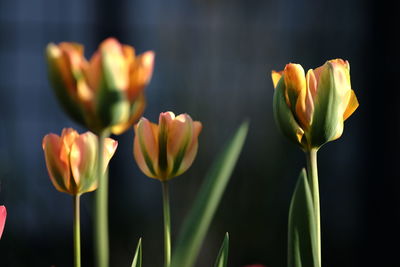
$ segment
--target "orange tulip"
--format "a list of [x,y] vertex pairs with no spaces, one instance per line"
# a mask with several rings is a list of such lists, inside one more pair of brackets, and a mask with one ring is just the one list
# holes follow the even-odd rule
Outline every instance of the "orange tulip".
[[7,213],[6,207],[2,205],[1,207],[0,205],[0,239],[1,239],[5,224]]
[[[53,184],[58,191],[67,193],[73,195],[78,195],[95,190],[97,187],[97,171],[98,143],[97,136],[90,132],[80,134],[71,128],[67,128],[62,131],[61,137],[55,134],[49,134],[44,137],[42,145],[45,155],[46,164],[50,178]],[[117,141],[107,137],[105,140],[103,155],[104,155],[103,172],[105,172],[107,166],[117,147]]]
[[170,112],[160,113],[158,125],[150,122],[146,118],[142,118],[135,127],[134,152],[134,156],[139,167],[147,176],[158,179],[162,181],[166,181],[185,172],[191,165],[197,153],[198,145],[198,137],[202,128],[202,124],[197,121],[193,121],[189,115],[183,114],[175,117],[174,113]]
[[83,55],[83,46],[76,43],[63,42],[58,45],[51,43],[47,46],[47,56],[49,68],[49,77],[59,100],[71,117],[97,134],[108,128],[113,134],[121,134],[137,121],[143,113],[145,105],[144,89],[150,81],[152,75],[154,62],[154,52],[149,51],[137,56],[133,47],[121,44],[114,38],[108,38],[101,43],[98,50],[88,62]]
[[341,59],[334,59],[315,69],[310,69],[306,75],[301,65],[288,63],[283,71],[279,72],[272,71],[272,78],[275,89],[274,102],[274,110],[276,121],[283,132],[291,139],[306,149],[314,147],[319,147],[325,143],[339,138],[343,132],[344,121],[356,110],[359,104],[350,83],[350,66],[348,62]]

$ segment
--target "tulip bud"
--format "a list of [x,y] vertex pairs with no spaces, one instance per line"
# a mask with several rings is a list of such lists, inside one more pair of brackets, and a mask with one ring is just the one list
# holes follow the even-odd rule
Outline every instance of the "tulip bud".
[[[53,184],[58,191],[67,193],[73,195],[78,195],[95,190],[97,187],[98,141],[97,136],[90,132],[79,135],[74,129],[63,129],[61,136],[54,134],[49,134],[44,137],[42,145],[45,155],[46,164],[50,178]],[[103,172],[105,172],[108,164],[117,147],[117,141],[107,137],[105,140],[103,155],[104,155]]]
[[148,176],[163,181],[168,180],[185,172],[191,165],[196,155],[198,147],[198,137],[202,128],[202,124],[197,121],[193,121],[189,115],[183,114],[175,117],[174,113],[170,112],[160,113],[158,125],[150,122],[146,118],[142,118],[135,126],[134,151],[134,156],[137,163],[142,172]]
[[5,224],[7,213],[6,207],[2,205],[1,207],[0,205],[0,239],[1,239]]
[[322,66],[314,70],[310,69],[306,75],[301,65],[289,63],[282,72],[272,72],[272,78],[275,89],[273,104],[275,118],[282,132],[286,135],[293,141],[305,149],[318,148],[327,142],[335,140],[341,136],[343,131],[344,122],[357,108],[359,104],[350,83],[350,67],[348,62],[341,59],[329,60]]
[[49,77],[58,99],[69,115],[75,120],[97,134],[108,128],[113,134],[121,134],[137,121],[143,113],[145,105],[144,89],[150,81],[152,75],[154,62],[154,52],[150,51],[146,52],[141,55],[136,56],[133,47],[120,44],[115,38],[108,38],[101,43],[98,50],[88,62],[83,55],[83,46],[79,44],[64,42],[57,45],[51,43],[47,47],[47,58],[49,70]]

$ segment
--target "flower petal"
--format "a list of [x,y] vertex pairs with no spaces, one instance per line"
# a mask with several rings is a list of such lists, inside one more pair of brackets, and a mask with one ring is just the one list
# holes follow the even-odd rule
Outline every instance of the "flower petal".
[[280,71],[278,72],[273,70],[271,73],[271,76],[273,83],[275,89],[277,85],[282,76],[283,72],[284,71]]
[[106,85],[106,87],[115,89],[116,90],[127,90],[129,83],[129,66],[124,54],[123,46],[114,38],[108,38],[100,44],[100,50],[102,61],[102,68],[104,77],[104,81]]
[[347,91],[350,85],[345,83],[346,79],[346,74],[341,65],[339,70],[338,65],[332,64],[330,61],[326,62],[321,70],[318,82],[317,94],[314,102],[315,106],[309,140],[312,147],[320,147],[325,143],[336,139],[340,137],[343,131],[343,116],[348,100],[345,102]]
[[275,119],[280,129],[283,133],[285,135],[292,141],[298,144],[301,144],[304,133],[304,131],[299,125],[294,117],[292,112],[288,106],[284,96],[285,88],[285,83],[282,78],[278,83],[274,93],[273,106],[274,113]]
[[359,104],[356,96],[353,90],[350,90],[350,96],[346,109],[344,113],[343,118],[344,121],[352,115],[354,111],[358,108]]
[[168,153],[174,156],[181,150],[185,147],[189,146],[191,140],[193,135],[193,122],[191,118],[188,114],[182,114],[173,119],[168,130],[168,142],[167,140],[168,148]]
[[185,172],[192,164],[196,156],[198,148],[198,137],[202,129],[202,123],[198,121],[194,121],[193,124],[193,130],[192,139],[190,144],[186,151],[181,164],[180,165],[178,170],[176,171],[175,176],[177,176]]
[[306,106],[307,92],[306,79],[305,75],[304,70],[300,64],[287,64],[284,70],[284,78],[286,90],[285,93],[286,100],[288,104],[296,118],[299,122],[303,129],[307,129],[310,124],[309,116],[307,116]]
[[350,72],[350,67],[348,61],[345,61],[341,59],[336,59],[334,60],[327,61],[332,67],[336,86],[339,94],[343,96],[347,95],[348,91],[351,90]]
[[135,127],[134,150],[134,156],[137,163],[140,169],[148,176],[153,178],[157,178],[158,172],[158,138],[158,126],[149,122],[146,118],[142,118]]
[[173,164],[172,169],[169,170],[169,178],[176,176],[179,170],[183,160],[190,145],[193,137],[193,122],[190,116],[186,114],[181,114],[174,119],[171,124],[169,129],[168,136],[168,157]]
[[84,73],[86,80],[89,86],[94,94],[97,93],[100,89],[100,85],[102,77],[102,70],[101,55],[99,51],[96,51],[93,55],[88,63],[85,68]]
[[79,136],[78,132],[71,128],[65,128],[62,130],[61,139],[60,137],[61,143],[60,152],[59,156],[60,160],[66,164],[70,163],[69,153],[70,155],[71,148],[76,138],[80,137]]
[[43,139],[42,145],[45,155],[45,159],[48,172],[51,180],[54,186],[57,190],[61,192],[70,193],[70,172],[69,161],[64,161],[60,159],[60,156],[63,144],[62,145],[62,140],[58,135],[52,134],[47,134]]
[[58,46],[54,44],[50,43],[47,47],[46,51],[48,66],[49,78],[54,89],[56,95],[58,99],[63,107],[73,119],[82,124],[86,123],[85,122],[83,112],[81,107],[79,101],[77,101],[77,85],[70,66],[69,59],[65,54],[63,50]]
[[141,93],[145,86],[149,83],[153,73],[155,53],[152,51],[148,51],[136,57],[136,58],[132,64],[130,72],[130,82],[129,86],[128,97],[129,101],[134,101],[137,96]]
[[286,87],[285,94],[286,100],[289,106],[293,109],[295,104],[296,104],[300,95],[304,96],[303,98],[304,100],[306,89],[306,82],[304,70],[300,64],[289,63],[285,67],[284,71],[284,75],[285,89]]
[[62,82],[66,87],[71,96],[75,94],[75,82],[70,64],[69,59],[62,48],[52,43],[49,43],[46,49],[47,57],[49,63],[49,67],[53,70],[56,71],[62,80]]
[[103,160],[103,172],[105,172],[112,157],[117,149],[118,143],[117,141],[112,139],[113,138],[107,138],[104,140],[105,144],[104,142]]
[[3,205],[1,206],[0,207],[0,239],[1,239],[4,228],[7,215],[7,211],[5,206]]
[[98,145],[97,136],[90,132],[85,133],[80,135],[75,139],[73,144],[71,148],[70,157],[71,170],[74,181],[76,186],[76,190],[75,194],[80,194],[95,190],[97,187],[97,172],[96,164],[98,156]]
[[170,171],[173,159],[172,159],[168,150],[169,137],[168,137],[171,126],[175,118],[175,114],[172,112],[164,112],[160,114],[159,118],[158,137],[158,149],[159,153],[158,160],[159,171],[160,176],[164,176],[160,179],[164,179]]
[[116,125],[111,128],[111,132],[116,135],[119,135],[123,133],[127,130],[139,120],[143,113],[146,105],[146,102],[144,94],[141,94],[141,95],[137,97],[133,104],[131,105],[130,112],[130,117],[128,121],[125,121],[120,123]]

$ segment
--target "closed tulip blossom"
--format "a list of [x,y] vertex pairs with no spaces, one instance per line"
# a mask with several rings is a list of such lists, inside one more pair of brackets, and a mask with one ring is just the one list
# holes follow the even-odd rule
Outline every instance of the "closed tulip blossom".
[[0,239],[1,239],[3,232],[5,224],[7,213],[6,207],[2,205],[1,207],[0,205]]
[[149,51],[137,56],[133,47],[121,44],[115,38],[108,38],[102,42],[89,61],[85,59],[83,46],[77,43],[63,42],[58,45],[51,43],[47,46],[47,58],[49,70],[49,77],[56,94],[63,107],[71,117],[92,131],[98,133],[107,130],[115,134],[121,134],[135,123],[142,115],[145,105],[144,89],[150,81],[152,75],[154,62],[154,52]]
[[160,113],[158,125],[150,122],[146,118],[142,118],[135,127],[134,152],[134,156],[139,167],[148,177],[155,178],[164,181],[168,180],[185,172],[191,165],[196,155],[198,146],[198,137],[202,128],[202,124],[197,121],[193,121],[189,115],[183,114],[175,117],[174,113],[170,112]]
[[274,100],[274,111],[276,120],[280,128],[290,139],[299,144],[305,149],[322,146],[325,143],[339,138],[343,132],[344,121],[358,108],[358,102],[354,92],[351,87],[350,78],[350,67],[348,62],[341,59],[334,59],[315,69],[309,69],[306,75],[301,65],[288,63],[282,72],[272,72],[272,78],[275,89]]
[[[42,145],[45,155],[46,164],[50,178],[54,186],[58,191],[67,193],[73,195],[78,195],[95,190],[97,187],[97,173],[98,143],[97,136],[90,132],[80,134],[71,128],[67,128],[62,131],[61,137],[55,134],[49,134],[44,137]],[[105,141],[103,155],[103,174],[107,166],[117,147],[117,142],[110,138],[106,138]]]

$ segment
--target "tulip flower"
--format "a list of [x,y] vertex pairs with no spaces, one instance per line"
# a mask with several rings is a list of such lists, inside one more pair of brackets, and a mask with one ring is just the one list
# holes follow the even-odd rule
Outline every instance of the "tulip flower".
[[162,181],[164,225],[164,266],[169,267],[171,260],[170,216],[169,199],[168,180],[185,172],[191,165],[197,153],[198,145],[198,137],[202,128],[202,124],[197,121],[193,121],[189,115],[183,114],[177,116],[172,112],[164,112],[159,115],[159,125],[149,122],[146,118],[142,118],[135,126],[134,151],[134,157],[141,171],[149,177]]
[[46,163],[49,175],[53,184],[58,191],[67,193],[73,196],[74,218],[74,267],[81,267],[80,232],[80,198],[81,194],[95,190],[98,185],[99,176],[105,173],[107,166],[117,147],[117,142],[110,138],[105,138],[104,142],[100,142],[97,136],[90,132],[79,134],[73,129],[67,128],[62,131],[61,137],[55,134],[49,134],[44,137],[42,145],[45,155]]
[[170,112],[160,113],[159,120],[159,124],[157,125],[148,121],[146,118],[142,118],[135,127],[134,152],[134,156],[141,171],[149,177],[165,181],[182,174],[190,167],[196,155],[198,146],[198,137],[203,125],[197,121],[193,121],[189,115],[183,114],[175,117],[174,113]]
[[301,65],[297,64],[287,64],[284,70],[280,72],[272,71],[272,78],[275,88],[274,101],[274,111],[276,120],[282,132],[305,149],[314,148],[318,148],[327,142],[332,141],[340,137],[343,132],[344,121],[358,108],[358,102],[354,92],[351,88],[350,77],[350,67],[348,62],[341,59],[335,59],[326,62],[323,66],[308,71],[306,75]]
[[0,239],[1,239],[5,224],[7,213],[6,207],[2,205],[1,207],[0,205]]
[[137,121],[141,116],[144,110],[145,104],[144,89],[150,81],[152,75],[154,62],[154,52],[149,51],[137,56],[133,47],[121,44],[114,38],[108,38],[101,43],[98,49],[89,61],[85,60],[83,46],[76,43],[63,42],[58,45],[51,43],[47,46],[47,58],[49,70],[49,77],[56,94],[63,107],[71,117],[92,131],[98,134],[105,130],[110,131],[115,134],[121,134]]
[[[58,191],[67,193],[73,195],[78,195],[95,190],[97,187],[97,173],[98,143],[97,136],[90,132],[79,134],[71,128],[67,128],[62,131],[61,137],[55,134],[49,134],[44,137],[42,145],[45,155],[46,163],[49,175],[54,186]],[[103,155],[103,174],[107,166],[117,147],[117,142],[110,138],[106,138],[105,141]]]
[[321,245],[320,212],[319,187],[317,161],[317,152],[320,147],[327,142],[335,140],[342,135],[344,126],[344,121],[351,116],[357,108],[359,104],[354,92],[351,87],[350,78],[350,67],[348,62],[341,59],[328,60],[324,65],[314,69],[310,69],[306,75],[301,65],[297,64],[287,64],[284,70],[280,72],[272,71],[272,78],[275,89],[273,104],[274,112],[277,123],[284,134],[288,136],[294,142],[301,146],[306,155],[307,161],[307,179],[311,190],[315,221],[311,222],[315,225],[316,231],[316,246],[315,250],[317,255],[314,255],[317,259],[319,267],[321,264]]

